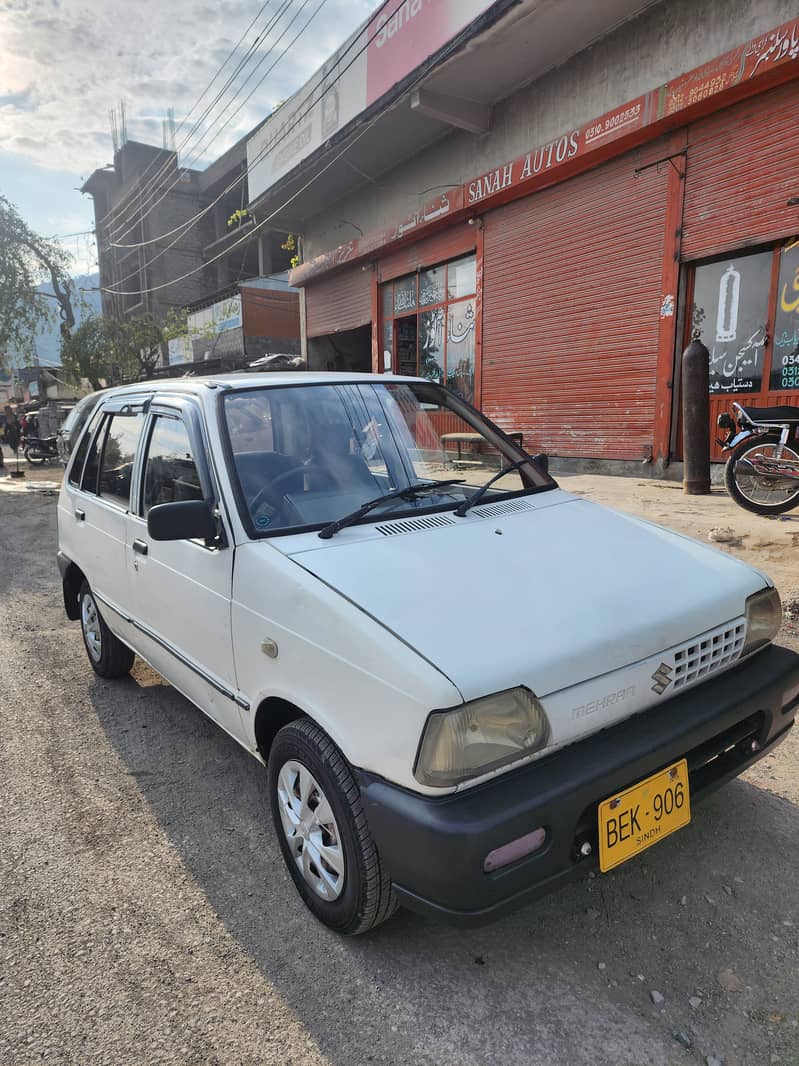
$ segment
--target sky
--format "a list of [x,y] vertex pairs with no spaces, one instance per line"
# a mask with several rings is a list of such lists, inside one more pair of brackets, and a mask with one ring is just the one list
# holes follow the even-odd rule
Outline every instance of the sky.
[[[92,200],[77,190],[92,171],[112,162],[113,152],[109,111],[125,101],[128,138],[162,146],[162,122],[171,106],[178,126],[190,116],[176,138],[178,145],[189,135],[195,120],[222,87],[249,46],[268,27],[254,54],[196,133],[190,135],[181,153],[182,164],[202,168],[262,120],[279,103],[291,95],[377,6],[377,0],[257,0],[225,0],[221,3],[181,0],[0,0],[0,193],[8,197],[32,227],[45,236],[68,235],[62,243],[75,257],[75,272],[89,273],[97,266],[93,237],[86,233],[93,225]],[[191,110],[256,15],[258,19],[198,107]],[[275,68],[231,122],[233,112],[279,55]]]

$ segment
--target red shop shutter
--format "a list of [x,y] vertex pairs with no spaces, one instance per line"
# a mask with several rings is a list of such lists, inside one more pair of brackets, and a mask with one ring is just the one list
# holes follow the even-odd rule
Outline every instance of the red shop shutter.
[[382,259],[378,265],[378,278],[380,282],[388,281],[414,272],[418,269],[435,265],[468,253],[476,249],[476,235],[475,228],[464,221],[451,226],[440,233],[396,251]]
[[525,448],[560,456],[638,459],[653,445],[656,372],[669,164],[648,168],[635,177],[635,168],[667,151],[656,144],[648,147],[646,158],[633,154],[485,215],[483,323],[482,407],[503,429],[523,431]]
[[372,318],[372,296],[373,272],[370,266],[364,269],[359,265],[306,286],[306,330],[309,338],[350,330],[370,323]]
[[786,202],[799,194],[799,152],[796,132],[799,127],[799,82],[792,82],[727,109],[688,127],[688,158],[685,194],[682,255],[688,259],[736,250],[741,247],[791,235],[799,229],[796,206],[788,207]]

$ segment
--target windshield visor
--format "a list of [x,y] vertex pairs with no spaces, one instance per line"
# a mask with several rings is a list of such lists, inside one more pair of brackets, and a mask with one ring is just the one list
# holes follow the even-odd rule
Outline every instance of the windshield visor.
[[[454,394],[434,384],[377,380],[375,384],[364,382],[263,387],[227,393],[223,398],[223,415],[242,516],[252,536],[297,532],[323,527],[376,498],[409,486],[430,483],[430,490],[405,498],[392,498],[362,519],[375,522],[387,517],[456,507],[504,467],[524,458],[524,453]],[[484,500],[554,487],[554,482],[531,461],[495,481]],[[463,483],[436,486],[457,479]]]

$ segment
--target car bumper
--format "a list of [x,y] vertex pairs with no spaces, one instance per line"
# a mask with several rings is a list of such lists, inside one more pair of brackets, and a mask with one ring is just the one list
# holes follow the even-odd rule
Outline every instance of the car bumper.
[[[436,798],[408,791],[364,771],[355,771],[369,825],[400,902],[412,909],[458,921],[477,923],[549,892],[597,867],[597,804],[681,758],[688,759],[692,803],[697,801],[772,751],[791,729],[799,703],[799,655],[774,645],[725,674],[531,764],[469,790]],[[538,851],[497,871],[484,873],[483,862],[490,852],[541,827],[546,828],[546,841]]]

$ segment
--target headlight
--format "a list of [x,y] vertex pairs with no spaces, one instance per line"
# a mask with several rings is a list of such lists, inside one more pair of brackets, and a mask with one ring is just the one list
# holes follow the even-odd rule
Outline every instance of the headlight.
[[782,609],[779,594],[775,588],[768,588],[747,598],[746,605],[747,634],[745,643],[741,655],[744,656],[770,642],[775,638],[780,628],[782,620]]
[[543,709],[534,695],[525,688],[516,688],[474,701],[454,710],[432,713],[424,732],[414,772],[416,778],[421,784],[437,787],[451,787],[465,780],[477,777],[528,756],[545,746],[549,735],[549,724]]

